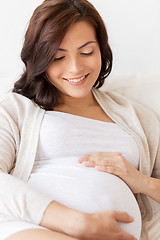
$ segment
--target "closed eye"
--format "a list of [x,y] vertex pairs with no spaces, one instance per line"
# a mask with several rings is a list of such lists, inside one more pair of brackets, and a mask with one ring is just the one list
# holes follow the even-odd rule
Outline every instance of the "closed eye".
[[58,61],[63,59],[65,56],[61,56],[63,57],[55,58],[54,61]]
[[92,55],[94,51],[92,51],[88,53],[83,52],[85,53],[81,53],[81,55],[88,56]]

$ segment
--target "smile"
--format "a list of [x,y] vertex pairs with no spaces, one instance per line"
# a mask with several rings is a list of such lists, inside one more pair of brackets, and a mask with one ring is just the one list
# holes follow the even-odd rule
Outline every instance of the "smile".
[[84,77],[77,78],[73,79],[75,78],[71,79],[64,79],[70,82],[76,82],[74,83],[79,82],[83,80],[85,80],[83,79],[87,76],[82,76]]

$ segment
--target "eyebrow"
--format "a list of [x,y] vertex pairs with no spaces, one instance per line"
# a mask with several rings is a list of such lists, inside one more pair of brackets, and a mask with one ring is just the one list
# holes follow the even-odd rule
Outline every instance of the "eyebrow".
[[[96,41],[89,41],[87,42],[81,46],[76,49],[79,50],[88,45],[92,43],[96,43]],[[59,48],[58,51],[68,52],[67,51],[66,49]]]

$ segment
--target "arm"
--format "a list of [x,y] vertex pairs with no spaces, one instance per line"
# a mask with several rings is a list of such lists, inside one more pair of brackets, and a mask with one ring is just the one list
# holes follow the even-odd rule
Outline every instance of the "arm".
[[79,239],[86,240],[92,239],[93,240],[100,240],[109,239],[116,240],[120,239],[127,240],[135,240],[135,238],[121,229],[117,223],[117,221],[128,223],[134,221],[127,213],[112,211],[106,211],[93,213],[89,214],[80,212],[66,207],[63,205],[56,202],[52,202],[48,207],[45,212],[40,225],[49,229],[67,234],[68,235]]
[[[22,106],[18,107],[24,103],[23,102],[18,105],[13,98],[8,97],[7,101],[1,102],[0,107],[0,213],[6,216],[23,220],[27,221],[32,223],[39,224],[42,217],[43,213],[48,205],[52,200],[52,199],[33,188],[28,184],[24,181],[23,177],[31,166],[30,159],[26,153],[26,151],[29,152],[30,148],[27,138],[24,142],[24,137],[22,138],[21,131],[22,127],[24,136],[27,130],[31,125],[32,118],[28,119],[29,118],[23,117],[26,111]],[[32,115],[29,112],[28,116],[32,116],[34,112],[35,112],[37,117],[36,107],[32,105],[28,99],[27,104],[24,104],[31,112],[33,111]],[[24,130],[23,124],[27,127]],[[19,162],[17,164],[17,158],[19,158]],[[27,121],[28,125],[23,122]],[[23,151],[19,150],[23,148]],[[15,172],[15,168],[16,170],[16,175]]]
[[142,189],[142,193],[143,193],[148,196],[155,200],[156,201],[160,203],[160,179],[155,178],[146,176],[144,178],[144,188]]
[[[9,188],[13,188],[14,192],[14,185],[16,186],[16,190],[14,194],[12,194],[12,201],[7,201],[6,205],[3,209],[3,214],[8,215],[8,212],[16,218],[27,221],[35,223],[35,218],[41,218],[40,225],[48,229],[66,234],[67,235],[80,239],[88,240],[91,239],[99,240],[107,238],[108,239],[118,240],[120,235],[125,240],[134,240],[135,238],[129,234],[124,232],[119,226],[117,222],[119,221],[127,223],[134,221],[128,214],[119,212],[111,211],[107,211],[94,213],[90,214],[82,213],[64,206],[56,202],[52,202],[47,205],[47,200],[44,199],[36,189],[32,189],[29,185],[20,181],[9,175],[5,174],[4,175],[6,178],[3,180],[7,180],[8,190],[5,185],[6,190],[2,191],[8,193]],[[6,202],[6,198],[1,198],[2,205]],[[9,182],[7,178],[10,178],[10,184],[8,185]],[[15,204],[17,204],[17,209],[15,209]],[[28,216],[27,210],[31,214]],[[25,199],[21,199],[22,196]],[[26,191],[26,194],[23,192]]]
[[110,153],[95,153],[86,155],[80,159],[79,160],[80,163],[87,167],[94,167],[99,171],[107,172],[115,175],[119,177],[129,186],[133,193],[142,193],[150,197],[158,202],[160,202],[160,179],[155,178],[147,176],[140,172],[135,168],[119,153],[112,153],[108,152]]
[[53,199],[40,192],[36,189],[32,187],[28,184],[7,173],[0,172],[0,214],[13,218],[22,220],[23,221],[27,221],[31,223],[33,223],[37,225],[39,224],[44,212],[46,208],[50,203]]

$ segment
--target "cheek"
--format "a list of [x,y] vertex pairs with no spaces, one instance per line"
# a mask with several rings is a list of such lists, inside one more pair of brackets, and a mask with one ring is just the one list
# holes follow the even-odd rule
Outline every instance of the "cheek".
[[58,79],[61,75],[62,68],[59,67],[55,65],[54,66],[52,65],[47,69],[46,73],[49,78],[53,83],[54,80],[55,82],[57,78]]
[[97,71],[97,74],[100,73],[102,65],[101,55],[99,52],[97,55],[96,53],[96,57],[92,60],[92,68],[93,68],[96,73]]
[[97,65],[99,69],[99,73],[101,71],[102,65],[102,60],[101,55],[100,53],[98,60],[97,61]]

